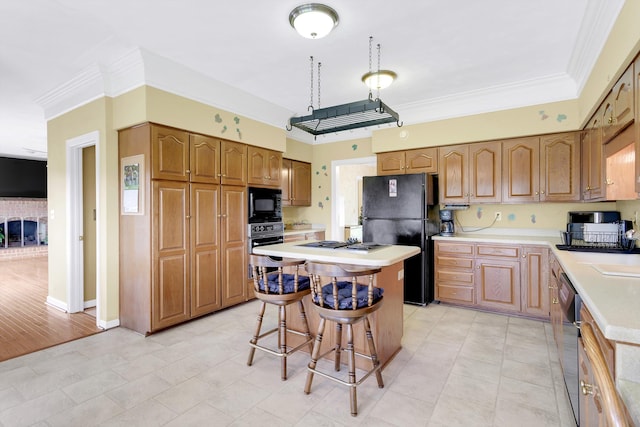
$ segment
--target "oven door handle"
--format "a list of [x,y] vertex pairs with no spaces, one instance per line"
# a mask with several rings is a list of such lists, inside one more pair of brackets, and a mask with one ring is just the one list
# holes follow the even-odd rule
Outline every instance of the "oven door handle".
[[276,239],[278,240],[262,243],[253,242],[253,247],[255,247],[269,245],[280,243],[283,243],[283,239]]

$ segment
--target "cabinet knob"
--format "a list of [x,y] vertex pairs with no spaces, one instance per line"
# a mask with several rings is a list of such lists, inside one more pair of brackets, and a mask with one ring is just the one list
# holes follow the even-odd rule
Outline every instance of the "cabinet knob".
[[612,124],[614,121],[613,117],[609,117],[607,121],[608,124]]
[[191,217],[192,216],[188,215],[187,214],[186,219],[190,219]]
[[558,298],[554,297],[552,300],[552,304],[557,304],[559,303]]
[[192,173],[191,172],[188,168],[185,172],[188,174]]
[[524,254],[523,253],[522,258],[526,258],[526,255]]
[[545,192],[544,189],[543,191],[542,189],[541,194],[543,194],[544,196]]
[[582,394],[586,396],[588,395],[592,395],[593,393],[593,385],[584,382],[584,380],[580,380],[580,387]]
[[539,192],[537,191],[536,190],[535,195],[539,195]]

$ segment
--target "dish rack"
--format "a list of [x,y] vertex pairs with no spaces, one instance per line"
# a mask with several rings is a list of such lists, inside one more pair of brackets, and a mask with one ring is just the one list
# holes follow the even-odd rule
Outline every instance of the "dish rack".
[[597,249],[595,248],[622,250],[634,250],[636,241],[635,240],[626,238],[625,233],[621,231],[614,232],[610,231],[588,231],[564,231],[560,232],[562,244],[574,248]]

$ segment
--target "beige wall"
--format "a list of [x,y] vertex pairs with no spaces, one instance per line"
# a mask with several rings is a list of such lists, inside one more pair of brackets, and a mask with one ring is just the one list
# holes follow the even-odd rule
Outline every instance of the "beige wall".
[[67,249],[66,205],[67,201],[66,186],[67,167],[66,162],[66,141],[97,130],[100,140],[97,152],[99,175],[98,200],[98,260],[100,297],[99,320],[104,323],[117,322],[119,315],[119,245],[118,241],[119,225],[119,166],[117,130],[146,121],[161,123],[187,130],[282,151],[286,149],[285,130],[271,126],[150,87],[142,87],[115,98],[102,98],[77,108],[48,122],[48,185],[50,221],[49,238],[49,297],[68,304],[67,297],[69,279]]
[[372,135],[372,147],[374,152],[394,151],[399,149],[446,145],[499,139],[529,135],[560,132],[578,129],[580,122],[578,115],[577,105],[574,100],[495,112],[412,125],[406,125],[400,128],[395,127],[374,131]]
[[616,210],[616,202],[599,203],[542,203],[520,204],[471,205],[468,210],[455,211],[457,232],[465,231],[459,227],[474,229],[480,227],[486,227],[492,224],[496,212],[502,212],[502,221],[494,223],[493,228],[501,228],[528,229],[541,231],[554,230],[564,230],[567,223],[567,212],[572,211],[607,210]]
[[98,253],[97,267],[100,273],[98,280],[101,293],[99,298],[102,321],[110,322],[118,319],[118,224],[117,220],[118,208],[117,176],[118,164],[117,134],[112,128],[111,121],[112,101],[107,98],[100,98],[48,122],[48,191],[49,225],[49,296],[61,302],[68,303],[67,297],[69,277],[67,251],[67,202],[66,185],[67,177],[66,148],[68,140],[96,131],[99,131],[99,141],[96,153],[99,171],[98,208],[97,216],[100,227],[97,231]]

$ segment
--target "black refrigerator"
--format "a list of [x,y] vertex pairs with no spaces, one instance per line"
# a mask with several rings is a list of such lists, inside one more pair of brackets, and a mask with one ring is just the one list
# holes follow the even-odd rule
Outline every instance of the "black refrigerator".
[[363,194],[362,205],[363,227],[363,242],[370,243],[419,246],[422,252],[404,261],[404,303],[424,305],[434,300],[433,255],[433,240],[429,237],[439,233],[439,223],[434,217],[432,206],[436,198],[434,192],[436,187],[433,175],[416,174],[363,177]]

